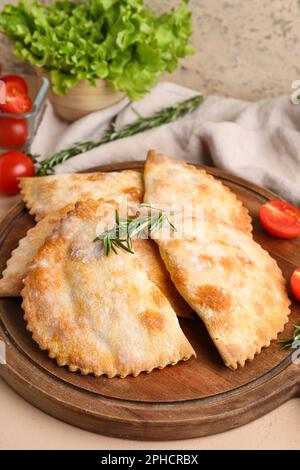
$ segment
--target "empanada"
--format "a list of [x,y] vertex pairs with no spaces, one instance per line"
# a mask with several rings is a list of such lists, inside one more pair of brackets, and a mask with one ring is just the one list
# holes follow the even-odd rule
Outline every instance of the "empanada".
[[[7,267],[4,271],[0,280],[0,297],[6,297],[19,296],[23,287],[23,281],[34,258],[45,241],[47,237],[51,235],[55,227],[61,219],[63,217],[74,208],[74,204],[70,204],[57,212],[47,216],[36,224],[19,243],[18,247],[13,251],[11,257],[7,263]],[[143,239],[135,241],[135,250],[148,275],[149,279],[158,287],[168,300],[178,316],[193,319],[192,310],[177,291],[163,262],[160,256],[157,245],[150,239]],[[117,207],[116,201],[108,201],[109,204]]]
[[[221,211],[219,216],[214,201],[210,202],[205,195],[206,208],[212,207],[213,217],[208,213],[205,220],[193,220],[192,231],[185,231],[181,237],[171,232],[168,237],[160,237],[158,232],[151,234],[159,246],[161,255],[178,290],[193,309],[204,322],[211,337],[219,351],[226,365],[234,369],[245,364],[246,360],[251,360],[281,332],[288,319],[290,302],[288,298],[284,278],[275,260],[253,240],[249,231],[244,229],[251,224],[243,224],[244,230],[236,221],[233,198],[225,211]],[[160,172],[159,158],[152,155],[146,165],[145,178],[145,201],[155,206],[168,208],[166,188],[169,194],[175,191],[179,196],[178,202],[179,210],[183,200],[197,204],[197,190],[190,179],[189,195],[185,197],[179,185],[179,175],[173,176],[180,168],[168,158],[161,157],[162,167]],[[183,186],[185,186],[184,174],[190,174],[189,166],[184,164],[182,168],[183,174]],[[237,213],[241,209],[241,218],[244,212],[240,204],[237,204]],[[208,191],[209,197],[214,198],[214,191]],[[221,188],[216,193],[216,200],[220,201],[219,195]],[[163,176],[162,187],[157,185]],[[168,171],[164,169],[165,164],[170,167]],[[174,204],[170,204],[170,208],[174,209]],[[199,199],[203,200],[200,192]],[[176,169],[172,173],[173,165]]]
[[93,199],[97,200],[101,198],[106,199],[113,199],[117,201],[126,200],[130,203],[137,203],[142,201],[143,195],[143,178],[142,174],[136,171],[127,170],[118,172],[75,174],[63,174],[40,177],[34,177],[20,178],[20,183],[21,193],[24,201],[31,214],[35,216],[36,220],[40,220],[46,216],[59,210],[68,204],[74,204],[78,201]]
[[144,177],[146,183],[144,200],[162,209],[172,209],[190,211],[196,212],[199,209],[204,220],[225,222],[247,233],[251,233],[252,230],[251,221],[248,211],[237,198],[235,194],[218,180],[207,173],[203,170],[179,160],[157,153],[152,149],[148,153]]
[[71,371],[79,371],[83,374],[93,373],[97,376],[106,375],[110,377],[131,375],[135,376],[144,371],[150,372],[155,368],[163,368],[169,364],[175,364],[181,360],[187,360],[196,354],[181,330],[174,311],[162,293],[149,279],[138,256],[121,250],[116,254],[112,252],[106,257],[102,241],[94,241],[99,220],[99,203],[95,201],[87,201],[77,204],[75,209],[64,218],[39,251],[25,279],[25,286],[22,292],[24,315],[28,329],[41,349],[49,350],[49,356],[56,359],[58,364],[62,366],[67,365]]
[[250,237],[241,231],[227,225],[210,222],[202,222],[198,236],[183,240],[158,240],[161,255],[178,290],[204,322],[211,337],[219,351],[226,365],[234,369],[239,365],[244,366],[246,360],[250,360],[273,340],[277,338],[278,333],[282,331],[288,320],[290,302],[287,295],[285,281],[275,260]]
[[51,214],[37,223],[33,228],[29,229],[25,237],[21,239],[17,248],[11,253],[11,257],[7,262],[7,267],[3,272],[0,281],[0,297],[7,297],[20,296],[21,291],[24,287],[23,280],[34,258],[37,254],[40,247],[44,244],[45,240],[52,232],[55,225],[58,221],[72,209],[75,207],[72,203],[54,214]]

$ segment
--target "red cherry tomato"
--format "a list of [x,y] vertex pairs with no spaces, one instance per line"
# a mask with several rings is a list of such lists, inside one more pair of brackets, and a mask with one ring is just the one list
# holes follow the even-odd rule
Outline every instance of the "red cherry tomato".
[[32,110],[33,104],[31,98],[27,95],[18,92],[16,89],[10,90],[6,87],[6,101],[4,104],[0,104],[0,110],[7,113],[16,114],[22,114],[30,112]]
[[35,173],[33,161],[26,155],[18,151],[11,151],[0,155],[0,192],[9,195],[17,194],[20,190],[18,186],[18,182],[17,178],[21,177],[25,177],[34,176]]
[[0,105],[0,108],[2,112],[13,114],[23,114],[28,113],[32,110],[33,104],[31,99],[29,96],[16,93],[12,94],[6,94],[6,103]]
[[1,111],[9,113],[18,114],[23,114],[31,111],[33,104],[31,99],[28,95],[28,88],[25,80],[21,77],[17,75],[8,75],[1,78],[1,80],[5,83],[6,87],[6,103],[0,105]]
[[16,90],[18,93],[26,95],[28,94],[28,89],[26,81],[20,76],[18,75],[7,75],[2,77],[1,76],[1,80],[5,82],[6,86],[6,89],[10,90]]
[[282,238],[293,238],[300,235],[300,210],[291,204],[278,200],[272,200],[261,206],[259,212],[259,217],[264,228],[273,235]]
[[300,268],[296,268],[291,277],[290,282],[291,288],[294,295],[297,300],[300,301]]
[[9,148],[16,148],[20,147],[24,145],[27,139],[28,135],[28,128],[26,120],[22,119],[3,117],[2,118],[0,114],[0,147]]

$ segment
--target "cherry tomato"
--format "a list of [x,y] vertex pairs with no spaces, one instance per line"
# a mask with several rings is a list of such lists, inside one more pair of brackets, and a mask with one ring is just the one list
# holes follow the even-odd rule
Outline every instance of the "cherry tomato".
[[31,98],[27,95],[20,92],[15,88],[11,88],[8,84],[6,87],[6,101],[4,104],[0,104],[0,110],[7,113],[18,114],[22,114],[30,112],[32,110],[33,104]]
[[16,148],[20,147],[24,145],[27,139],[28,135],[28,128],[26,120],[22,119],[3,117],[0,116],[0,147],[9,148]]
[[300,210],[291,204],[278,200],[272,200],[261,206],[259,212],[259,217],[264,228],[273,235],[282,238],[293,238],[300,235]]
[[25,177],[34,176],[35,173],[33,161],[26,155],[18,151],[11,151],[0,155],[0,192],[9,195],[17,194],[20,190],[18,186],[18,182],[17,178],[21,177]]
[[28,89],[26,81],[20,76],[18,75],[7,75],[0,78],[6,85],[6,89],[11,91],[15,89],[18,93],[26,95],[28,94]]
[[294,295],[297,300],[300,301],[300,268],[296,268],[291,277],[290,282],[291,288]]
[[17,114],[21,114],[26,113],[31,111],[32,107],[32,101],[28,95],[28,88],[25,80],[21,77],[17,75],[8,75],[1,78],[1,80],[5,83],[6,87],[6,103],[0,105],[0,109],[4,112]]

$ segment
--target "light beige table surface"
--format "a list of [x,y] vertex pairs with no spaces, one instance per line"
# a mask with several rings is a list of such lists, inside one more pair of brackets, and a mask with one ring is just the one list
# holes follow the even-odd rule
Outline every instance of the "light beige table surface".
[[[0,378],[0,449],[152,449],[245,449],[300,449],[300,399],[294,399],[267,415],[243,427],[217,435],[183,441],[161,442],[148,443],[123,440],[101,436],[78,429],[49,416],[35,408],[13,392]],[[8,198],[0,197],[0,220],[11,205],[19,200],[19,196]]]

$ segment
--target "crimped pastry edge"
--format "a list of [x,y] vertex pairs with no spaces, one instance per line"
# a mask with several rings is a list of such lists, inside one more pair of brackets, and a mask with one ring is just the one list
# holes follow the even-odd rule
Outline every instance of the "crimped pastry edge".
[[[190,306],[198,317],[203,323],[208,332],[208,333],[216,348],[225,365],[231,369],[236,370],[245,366],[246,362],[252,362],[257,355],[260,354],[263,349],[269,347],[271,344],[271,342],[277,339],[279,334],[283,332],[287,323],[288,323],[291,312],[290,305],[292,303],[287,293],[286,298],[286,304],[285,306],[288,310],[288,312],[283,320],[282,326],[278,331],[273,333],[270,338],[266,339],[266,342],[262,346],[258,347],[254,346],[251,352],[242,361],[238,360],[234,362],[227,361],[222,354],[219,349],[218,343],[213,337],[210,333],[204,321],[200,316],[194,309],[190,302],[186,299],[184,294],[181,289],[177,287],[174,280],[172,275],[169,270],[167,264],[165,264],[170,274],[170,276],[176,287],[178,291]],[[268,251],[263,248],[260,244],[254,241],[260,248],[263,252],[267,254],[272,260],[274,264],[280,272],[286,286],[288,284],[282,273],[277,261],[270,255]],[[162,250],[159,245],[160,254]],[[165,258],[161,255],[163,260]]]
[[257,348],[243,361],[238,361],[234,363],[226,362],[224,361],[225,365],[231,369],[234,370],[238,370],[236,369],[242,368],[248,363],[252,362],[258,354],[259,355],[262,351],[262,350],[270,346],[273,341],[277,340],[279,334],[283,332],[287,323],[288,323],[290,313],[289,313],[286,318],[284,323],[281,329],[269,340],[263,345],[261,347]]
[[25,306],[26,302],[26,283],[22,293],[23,301],[21,306],[25,313],[23,317],[27,324],[26,328],[31,334],[33,340],[38,344],[39,348],[43,351],[47,351],[49,359],[54,359],[59,367],[67,367],[70,372],[80,372],[81,375],[87,375],[92,374],[96,377],[106,376],[108,378],[118,377],[123,379],[129,376],[136,377],[143,372],[147,373],[151,373],[153,370],[157,369],[161,370],[168,366],[173,366],[177,364],[182,361],[185,362],[191,359],[196,357],[196,354],[191,345],[190,344],[193,353],[188,356],[178,353],[177,359],[170,361],[171,360],[166,361],[163,365],[155,366],[151,368],[134,371],[135,370],[130,371],[124,375],[121,374],[116,371],[111,374],[104,371],[100,371],[95,368],[82,368],[74,364],[68,364],[67,361],[60,359],[60,355],[57,354],[48,347],[46,343],[43,344],[38,336],[33,333],[30,321],[26,313],[31,310]]
[[[236,195],[229,187],[222,183],[220,179],[208,173],[205,169],[197,167],[192,163],[187,162],[183,160],[178,159],[175,157],[166,155],[153,149],[150,149],[147,154],[146,164],[154,164],[155,160],[160,161],[161,156],[165,157],[166,159],[175,160],[177,164],[183,167],[199,172],[203,174],[208,178],[215,183],[219,184],[226,192],[230,193],[233,198],[236,202],[240,209],[241,218],[245,220],[244,226],[246,226],[244,230],[234,227],[252,236],[253,227],[252,224],[252,219],[247,208],[243,204]],[[147,192],[145,187],[145,193]]]
[[34,226],[28,230],[26,234],[23,238],[19,240],[18,246],[11,252],[11,254],[6,263],[6,266],[2,273],[2,276],[0,280],[0,297],[20,297],[20,293],[19,289],[17,294],[17,288],[12,295],[12,293],[6,293],[8,292],[3,289],[3,291],[1,285],[5,278],[8,273],[9,268],[12,263],[13,256],[17,253],[18,253],[24,243],[25,238],[29,235],[30,232],[34,230],[36,226]]
[[[3,281],[13,260],[14,255],[20,251],[30,233],[36,230],[39,223],[44,223],[42,222],[47,218],[45,217],[40,220],[32,227],[27,231],[24,237],[19,240],[18,245],[11,253],[10,256],[6,262],[6,266],[3,272],[2,271],[2,276],[0,280],[0,297],[21,297],[21,292],[24,287],[24,279],[22,279],[23,285],[20,291],[15,290],[13,294],[9,293],[5,293],[5,290],[1,290],[1,281]],[[71,204],[67,204],[66,206],[62,208],[58,211],[51,214],[46,217],[57,217],[57,219],[53,225],[53,230],[56,224],[62,219],[70,212],[74,209],[75,205]]]
[[[54,213],[58,212],[60,209],[54,211],[44,212],[46,211],[36,212],[34,208],[34,204],[30,204],[29,199],[30,199],[29,192],[26,182],[27,177],[22,177],[24,178],[19,178],[19,182],[18,185],[20,189],[20,193],[23,201],[30,214],[34,217],[36,222],[37,222]],[[65,173],[62,175],[73,175],[71,174],[85,176],[97,174],[101,174],[105,175],[108,174],[113,175],[126,173],[133,174],[138,174],[142,173],[138,170],[130,169],[123,169],[125,170],[104,172],[102,171],[96,171],[88,173],[80,173],[76,172],[72,173]],[[47,175],[43,177],[38,177],[41,178],[55,176],[59,176],[59,174],[55,174],[51,175]],[[75,205],[80,199],[71,204]],[[98,200],[102,198],[97,198]],[[109,197],[105,199],[110,199]]]
[[[48,357],[56,360],[58,366],[62,367],[67,366],[70,372],[79,372],[83,375],[93,374],[95,377],[106,376],[110,378],[116,377],[125,378],[129,376],[137,377],[141,372],[149,373],[156,369],[162,369],[170,365],[175,365],[182,361],[187,361],[197,356],[191,344],[182,331],[180,325],[178,325],[192,352],[189,356],[178,353],[177,357],[171,361],[167,360],[163,365],[155,366],[151,368],[134,371],[130,371],[124,375],[120,374],[116,371],[112,375],[104,371],[100,371],[95,368],[94,369],[82,368],[74,364],[68,364],[64,359],[60,360],[60,355],[55,353],[46,343],[43,344],[38,335],[34,334],[32,324],[29,317],[32,310],[30,304],[27,305],[27,292],[26,277],[24,280],[24,286],[21,292],[22,300],[21,306],[24,312],[23,318],[26,323],[26,328],[31,334],[32,338],[38,345],[41,350],[48,350]],[[76,212],[76,207],[82,203],[79,200],[60,220]],[[53,232],[57,229],[57,225],[55,225]],[[51,235],[44,240],[51,238]],[[42,248],[41,246],[38,253],[39,253]],[[157,290],[159,288],[155,286]]]
[[[239,368],[243,368],[247,362],[252,362],[255,358],[255,357],[261,353],[263,349],[269,347],[273,341],[277,339],[279,334],[283,332],[287,323],[288,323],[291,312],[290,306],[292,302],[291,301],[287,293],[287,298],[286,307],[288,310],[288,312],[283,320],[281,328],[270,337],[266,342],[266,343],[259,347],[254,347],[252,352],[249,353],[247,358],[242,361],[238,360],[235,362],[228,362],[224,360],[225,365],[233,370],[237,370]],[[264,252],[273,260],[274,264],[280,272],[283,279],[287,286],[287,283],[278,264],[278,262],[270,255],[268,251],[264,249],[261,245],[255,242],[261,249]],[[215,340],[211,337],[212,340],[216,346]],[[219,353],[223,359],[223,355],[219,352]]]

